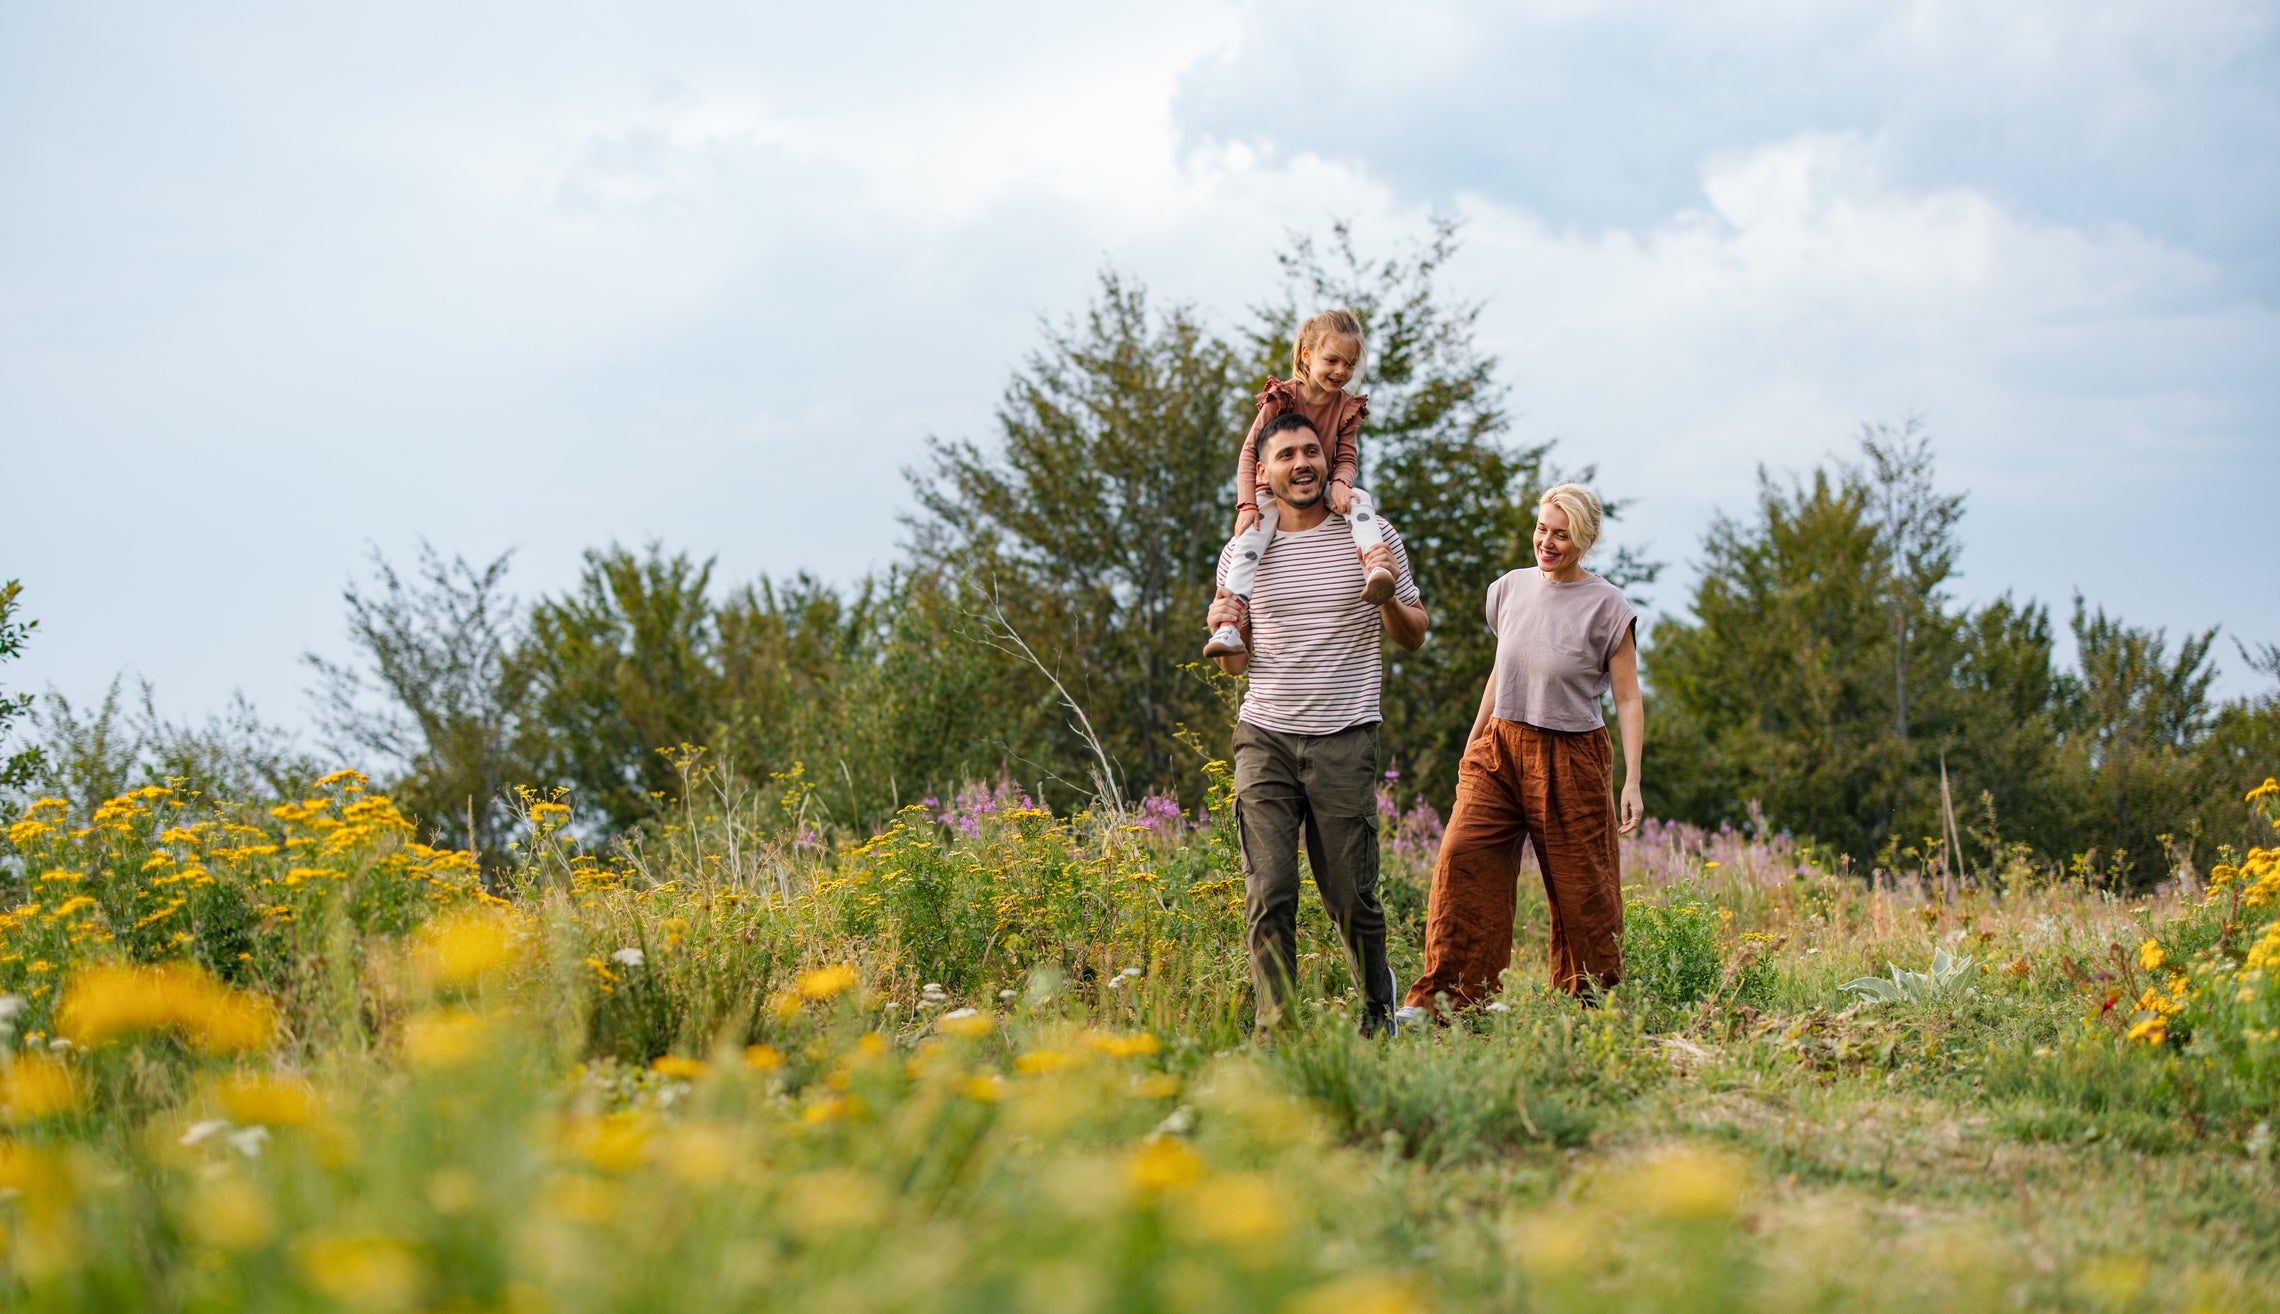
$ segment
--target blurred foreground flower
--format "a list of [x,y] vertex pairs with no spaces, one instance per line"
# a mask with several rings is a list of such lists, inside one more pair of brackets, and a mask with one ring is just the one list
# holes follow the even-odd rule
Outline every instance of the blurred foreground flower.
[[1199,1178],[1203,1170],[1202,1160],[1183,1141],[1167,1136],[1156,1136],[1143,1145],[1130,1159],[1128,1169],[1132,1182],[1145,1190],[1160,1192],[1186,1186]]
[[215,1089],[217,1101],[232,1120],[239,1123],[269,1126],[297,1126],[310,1122],[319,1110],[316,1092],[303,1082],[257,1074],[238,1074],[219,1083]]
[[857,972],[852,966],[838,965],[809,972],[798,978],[799,993],[810,1000],[826,1000],[856,985],[859,979]]
[[403,1053],[415,1067],[433,1069],[462,1066],[483,1052],[490,1037],[490,1027],[484,1018],[463,1009],[451,1009],[417,1015],[406,1023],[403,1034]]
[[94,1047],[134,1034],[175,1031],[199,1049],[214,1053],[259,1049],[269,1041],[274,1025],[270,1008],[256,996],[222,985],[188,962],[155,966],[93,965],[75,974],[58,1010],[56,1031],[83,1046]]
[[17,1059],[7,1071],[0,1088],[0,1104],[4,1104],[7,1119],[12,1122],[34,1121],[76,1107],[79,1096],[70,1071],[63,1063],[38,1055],[26,1055]]
[[1363,1273],[1335,1279],[1301,1295],[1284,1307],[1292,1314],[1421,1314],[1427,1308],[1409,1283],[1390,1275]]
[[1668,1148],[1645,1162],[1618,1188],[1617,1195],[1647,1213],[1671,1219],[1709,1219],[1729,1217],[1737,1210],[1748,1179],[1746,1168],[1731,1154],[1691,1145],[1679,1145]]
[[993,1018],[972,1008],[961,1008],[945,1013],[937,1023],[938,1030],[950,1035],[968,1038],[978,1037],[987,1033],[993,1028]]
[[422,1277],[416,1257],[399,1242],[378,1234],[305,1238],[296,1249],[297,1267],[316,1291],[352,1308],[395,1309],[410,1307],[418,1298]]
[[478,906],[443,916],[423,928],[414,945],[414,961],[431,988],[462,989],[512,965],[522,955],[512,914],[493,908]]

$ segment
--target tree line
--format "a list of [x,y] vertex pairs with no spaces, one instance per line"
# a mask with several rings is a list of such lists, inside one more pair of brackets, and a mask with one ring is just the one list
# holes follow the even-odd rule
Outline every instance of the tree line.
[[[1196,660],[1216,555],[1233,521],[1233,448],[1266,375],[1283,372],[1301,314],[1324,305],[1351,305],[1367,324],[1365,478],[1402,532],[1437,623],[1421,652],[1389,651],[1385,738],[1406,786],[1444,809],[1494,641],[1479,618],[1488,583],[1529,558],[1536,495],[1552,481],[1597,475],[1555,465],[1552,444],[1515,442],[1499,362],[1476,343],[1479,306],[1443,285],[1458,228],[1442,220],[1398,252],[1365,255],[1344,226],[1284,250],[1280,293],[1223,334],[1192,304],[1158,305],[1131,276],[1109,270],[1081,313],[1046,325],[1002,393],[989,441],[931,439],[910,483],[902,561],[848,587],[804,576],[721,582],[711,561],[658,543],[590,549],[573,588],[524,603],[509,591],[510,558],[475,564],[425,546],[408,566],[378,556],[345,594],[351,659],[309,658],[327,756],[368,764],[433,831],[495,851],[512,832],[514,787],[566,788],[601,831],[640,827],[681,787],[673,749],[701,745],[755,781],[800,769],[818,819],[857,832],[966,780],[1013,778],[1057,808],[1156,790],[1199,799],[1205,759],[1224,754],[1237,687]],[[1713,522],[1690,598],[1641,637],[1650,703],[1647,799],[1656,816],[1793,831],[1866,866],[1959,845],[1964,866],[2077,858],[2107,875],[2165,870],[2166,857],[2250,839],[2233,797],[2280,766],[2280,692],[2215,701],[2216,630],[2170,639],[2072,599],[2075,666],[2061,668],[2048,605],[2006,596],[1973,609],[1950,594],[1965,498],[1938,485],[1931,442],[1918,420],[1865,426],[1852,453],[1797,475],[1760,474],[1756,504]],[[18,787],[73,794],[167,774],[243,795],[283,791],[314,757],[241,705],[201,726],[170,725],[114,687],[100,706],[76,709],[55,693],[29,709],[37,742],[9,758]],[[1638,598],[1659,566],[1622,550],[1590,563]],[[2240,652],[2261,675],[2280,680],[2280,648]],[[1620,476],[1600,492],[1621,520]]]

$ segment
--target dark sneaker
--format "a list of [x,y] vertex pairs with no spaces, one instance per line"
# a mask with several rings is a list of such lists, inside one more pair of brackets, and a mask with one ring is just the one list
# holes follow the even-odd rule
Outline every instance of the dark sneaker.
[[[1396,1006],[1386,1015],[1384,1025],[1386,1036],[1397,1036],[1404,1026],[1422,1020],[1421,1014],[1413,1017],[1407,1015],[1416,1014],[1417,1010]],[[1398,979],[1389,965],[1387,969],[1388,1000],[1398,1002],[1402,997]]]
[[1225,625],[1214,631],[1202,652],[1206,658],[1239,655],[1247,651],[1238,626]]
[[1390,1038],[1398,1033],[1398,1026],[1392,1013],[1377,1004],[1365,1007],[1359,1026],[1359,1033],[1363,1039],[1368,1040],[1384,1037]]

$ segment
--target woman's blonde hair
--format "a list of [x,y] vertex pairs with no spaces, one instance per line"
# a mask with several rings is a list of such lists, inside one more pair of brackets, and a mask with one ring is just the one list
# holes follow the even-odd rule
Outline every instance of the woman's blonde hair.
[[[1303,358],[1316,348],[1325,337],[1333,333],[1353,338],[1359,349],[1366,341],[1361,320],[1354,311],[1344,308],[1336,308],[1318,312],[1302,323],[1294,339],[1292,361],[1292,379],[1310,383]],[[1358,374],[1360,362],[1357,358],[1356,369]]]
[[1539,500],[1539,507],[1556,506],[1567,515],[1571,540],[1577,545],[1579,556],[1588,553],[1600,535],[1603,512],[1601,501],[1587,487],[1571,482],[1557,485],[1545,491]]

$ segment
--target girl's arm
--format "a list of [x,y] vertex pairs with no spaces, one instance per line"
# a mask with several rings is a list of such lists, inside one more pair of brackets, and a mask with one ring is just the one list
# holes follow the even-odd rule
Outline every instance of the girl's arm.
[[1340,425],[1333,443],[1330,477],[1332,483],[1343,482],[1349,490],[1355,486],[1359,467],[1359,434],[1362,418],[1367,412],[1367,398],[1361,398],[1361,405],[1348,420]]
[[1643,819],[1643,798],[1641,790],[1641,774],[1645,733],[1645,716],[1639,680],[1634,626],[1626,635],[1610,662],[1611,691],[1615,702],[1624,758],[1624,781],[1621,793],[1619,834],[1632,834]]

